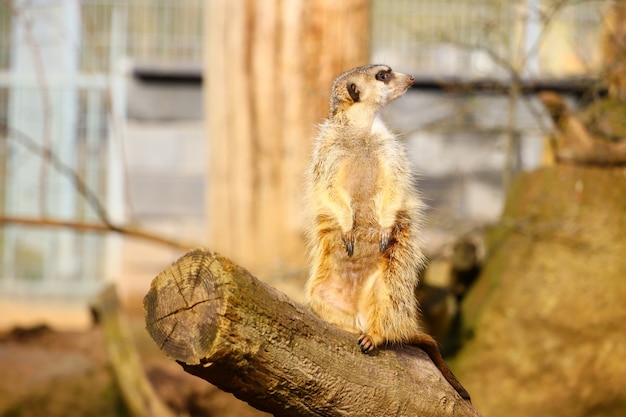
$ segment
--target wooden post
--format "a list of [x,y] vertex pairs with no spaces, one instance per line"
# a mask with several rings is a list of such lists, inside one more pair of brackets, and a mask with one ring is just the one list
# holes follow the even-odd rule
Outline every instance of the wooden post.
[[106,346],[114,375],[129,413],[133,417],[175,417],[174,412],[167,407],[157,395],[144,372],[139,355],[133,342],[129,326],[121,310],[115,287],[110,284],[99,294],[95,301],[94,306],[105,334],[106,340]]
[[146,325],[148,331],[161,350],[177,361],[186,371],[210,382],[261,410],[280,416],[355,416],[360,415],[383,416],[481,416],[468,401],[464,401],[438,370],[426,354],[419,349],[411,346],[382,348],[374,355],[363,355],[359,349],[356,336],[324,322],[281,293],[254,278],[245,270],[223,257],[208,251],[195,250],[188,253],[158,275],[153,281],[144,301]]
[[307,164],[311,140],[315,133],[315,126],[327,115],[329,90],[333,79],[345,70],[367,62],[369,47],[369,0],[294,0],[286,1],[214,0],[207,4],[207,61],[205,65],[205,77],[209,146],[209,163],[207,192],[210,246],[258,272],[302,268],[305,260],[301,220],[302,176]]

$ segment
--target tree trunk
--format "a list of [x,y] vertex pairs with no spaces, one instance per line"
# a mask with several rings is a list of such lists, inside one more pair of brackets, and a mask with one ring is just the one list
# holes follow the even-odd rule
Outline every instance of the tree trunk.
[[322,321],[304,308],[223,257],[207,251],[193,250],[174,263],[155,278],[144,300],[147,330],[163,351],[181,364],[186,371],[208,381],[259,409],[281,416],[336,416],[343,415],[402,416],[479,416],[478,412],[450,386],[424,352],[412,346],[383,348],[375,355],[365,355],[360,352],[356,341],[357,337]]
[[333,78],[348,68],[367,63],[369,47],[369,0],[300,0],[278,1],[213,0],[207,8],[208,36],[205,76],[209,146],[209,167],[207,184],[208,210],[209,230],[211,246],[240,263],[265,273],[275,268],[301,268],[305,262],[300,220],[302,178],[316,126],[328,113],[328,96]]

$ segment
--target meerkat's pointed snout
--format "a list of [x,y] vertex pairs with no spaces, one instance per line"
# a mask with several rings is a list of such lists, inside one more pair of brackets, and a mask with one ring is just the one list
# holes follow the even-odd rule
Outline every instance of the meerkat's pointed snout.
[[393,76],[391,82],[387,83],[390,89],[388,93],[385,97],[384,104],[387,104],[392,101],[405,94],[411,87],[415,81],[414,77],[411,75],[395,72],[393,72]]
[[407,88],[405,89],[409,89],[414,84],[415,80],[416,79],[412,76],[413,75],[396,72],[394,72],[395,77],[394,78],[398,80],[400,85],[401,84]]

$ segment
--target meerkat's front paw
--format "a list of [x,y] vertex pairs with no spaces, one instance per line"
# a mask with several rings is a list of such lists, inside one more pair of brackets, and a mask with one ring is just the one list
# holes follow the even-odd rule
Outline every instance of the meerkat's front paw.
[[342,240],[345,246],[348,257],[352,257],[354,251],[355,241],[354,231],[352,230],[342,234]]
[[384,227],[386,228],[381,227],[380,229],[379,240],[379,248],[381,253],[384,253],[387,249],[391,243],[392,239],[392,232],[393,228],[391,227]]
[[358,341],[359,347],[362,353],[366,354],[370,353],[374,350],[376,346],[374,342],[370,336],[366,334],[362,334],[358,339]]

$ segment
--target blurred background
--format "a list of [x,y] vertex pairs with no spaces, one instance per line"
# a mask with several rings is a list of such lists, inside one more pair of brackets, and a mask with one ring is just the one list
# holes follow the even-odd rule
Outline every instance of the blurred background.
[[[301,189],[315,127],[327,115],[330,84],[342,71],[368,63],[383,63],[417,78],[414,88],[384,111],[383,117],[405,142],[419,179],[418,186],[427,205],[426,250],[432,261],[431,283],[449,285],[449,268],[460,240],[468,242],[474,267],[490,253],[483,235],[501,220],[507,195],[519,174],[556,165],[560,158],[553,148],[555,119],[539,96],[542,91],[555,91],[572,112],[608,95],[623,101],[626,16],[622,2],[585,0],[351,0],[343,2],[324,0],[219,1],[215,0],[0,0],[0,319],[6,362],[31,363],[34,354],[24,348],[34,333],[52,339],[51,328],[82,343],[69,358],[57,351],[30,370],[14,369],[15,377],[30,381],[30,388],[0,391],[0,416],[36,415],[52,405],[43,400],[40,410],[23,406],[36,384],[28,379],[50,361],[60,364],[44,382],[93,371],[93,361],[106,363],[106,355],[92,357],[84,352],[91,343],[104,346],[103,336],[92,328],[94,299],[108,284],[113,284],[131,320],[139,350],[152,348],[142,327],[141,301],[155,275],[189,249],[200,246],[218,251],[301,302],[307,267],[303,236]],[[109,391],[113,411],[76,411],[76,415],[128,415]],[[226,400],[221,413],[188,415],[227,415],[224,410],[241,410]],[[626,124],[623,107],[618,107],[618,128]],[[65,346],[66,341],[48,340],[50,346]],[[175,368],[160,365],[179,378]],[[158,351],[146,356],[157,362]]]
[[[237,157],[209,151],[235,139],[212,137],[203,119],[208,112],[203,99],[203,75],[224,84],[227,78],[242,77],[235,62],[213,63],[204,57],[210,31],[205,23],[207,2],[187,0],[179,2],[151,1],[3,1],[0,34],[0,112],[3,130],[0,179],[3,216],[19,218],[136,226],[178,240],[206,246],[240,257],[252,271],[259,267],[273,271],[304,265],[302,258],[269,244],[265,255],[250,231],[237,231],[223,218],[210,216],[210,210],[222,205],[224,212],[252,209],[232,207],[226,200],[205,204],[212,184],[227,183],[225,193],[235,193],[236,179],[208,177],[210,161]],[[359,33],[361,55],[346,67],[327,68],[324,56],[308,61],[298,86],[319,88],[319,109],[304,121],[283,121],[302,124],[304,137],[285,138],[298,150],[274,160],[260,153],[227,164],[290,164],[292,178],[302,174],[314,126],[327,114],[327,96],[331,79],[351,66],[380,61],[416,77],[419,85],[384,114],[391,126],[403,136],[421,179],[420,187],[429,206],[430,247],[438,247],[452,236],[496,220],[501,212],[506,182],[516,171],[539,166],[547,121],[534,96],[512,97],[508,87],[517,77],[538,84],[596,75],[601,63],[599,47],[605,4],[601,2],[401,1],[373,1],[363,27],[335,22]],[[90,297],[105,281],[115,280],[124,292],[144,292],[153,275],[182,252],[111,233],[98,234],[77,230],[27,226],[6,222],[2,229],[0,290],[12,300],[17,296]],[[286,239],[302,226],[295,221],[270,214],[264,223],[295,223],[276,227],[277,239]],[[238,96],[232,105],[219,96],[216,106],[231,106],[244,117],[247,96]],[[270,194],[269,211],[278,211],[287,204],[279,199],[300,197],[295,195]],[[258,62],[269,73],[280,72],[269,53]],[[264,91],[269,112],[285,111],[283,105]],[[252,174],[243,169],[235,173],[246,188]],[[255,35],[255,42],[270,42],[269,33]],[[208,232],[211,221],[224,225],[218,231]],[[576,82],[571,82],[571,94],[579,94]],[[248,80],[248,88],[261,88],[254,80]],[[228,67],[219,76],[213,66]],[[300,242],[293,252],[305,252]],[[347,56],[340,48],[333,55]],[[276,239],[263,234],[257,239]],[[281,139],[273,144],[285,148]],[[268,180],[259,172],[259,182]]]

